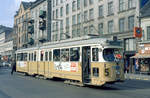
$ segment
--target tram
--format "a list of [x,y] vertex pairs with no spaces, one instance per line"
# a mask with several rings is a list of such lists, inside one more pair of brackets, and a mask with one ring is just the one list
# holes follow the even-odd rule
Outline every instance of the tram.
[[32,48],[22,49],[16,51],[16,56],[17,72],[20,72],[25,73],[31,75],[39,75],[43,76],[47,78],[60,78],[64,79],[68,81],[71,81],[85,85],[94,85],[101,86],[108,83],[112,83],[124,81],[124,67],[122,55],[123,51],[123,49],[120,41],[116,40],[110,40],[110,38],[93,38],[85,37],[84,39],[68,40],[56,42],[49,42],[37,47]]

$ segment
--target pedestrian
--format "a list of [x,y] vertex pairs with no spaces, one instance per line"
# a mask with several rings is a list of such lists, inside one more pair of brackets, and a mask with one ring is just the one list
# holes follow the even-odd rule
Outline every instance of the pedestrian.
[[13,75],[14,70],[16,73],[16,63],[15,59],[12,59],[12,63],[11,67],[12,65],[11,75]]

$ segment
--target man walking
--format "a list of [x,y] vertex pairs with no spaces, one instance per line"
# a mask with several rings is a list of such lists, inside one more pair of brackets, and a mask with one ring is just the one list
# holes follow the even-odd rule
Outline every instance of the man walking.
[[12,68],[11,75],[13,75],[14,70],[16,73],[16,63],[15,59],[12,59]]

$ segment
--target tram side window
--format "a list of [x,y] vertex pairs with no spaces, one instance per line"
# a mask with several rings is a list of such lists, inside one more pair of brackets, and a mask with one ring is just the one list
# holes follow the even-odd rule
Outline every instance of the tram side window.
[[42,50],[40,56],[41,57],[40,60],[43,61],[44,59],[44,55]]
[[36,52],[34,52],[34,61],[36,61]]
[[23,56],[24,61],[27,61],[27,53],[24,53]]
[[92,51],[92,61],[98,61],[99,57],[98,59],[98,48],[93,48]]
[[45,52],[45,61],[48,61],[48,52]]
[[63,62],[68,61],[69,61],[69,49],[61,49],[61,61],[65,61]]
[[49,61],[53,60],[52,59],[52,52],[50,50],[49,55]]
[[34,59],[34,54],[32,52],[32,62]]
[[19,61],[23,61],[23,53],[18,53],[17,56],[17,60]]
[[93,76],[98,77],[99,77],[99,68],[95,68],[97,67],[93,68]]
[[60,61],[60,49],[57,49],[53,51],[53,60],[56,61]]
[[79,61],[80,57],[80,48],[78,47],[74,48],[71,48],[70,51],[70,61]]
[[29,52],[29,54],[29,62],[31,57],[30,54]]

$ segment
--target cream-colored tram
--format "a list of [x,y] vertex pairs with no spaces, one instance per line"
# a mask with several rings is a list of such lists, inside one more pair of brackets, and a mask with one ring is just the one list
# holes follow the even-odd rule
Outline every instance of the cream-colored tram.
[[[113,83],[117,82],[122,81],[124,80],[123,63],[122,54],[123,50],[119,40],[109,40],[109,38],[83,38],[85,39],[81,39],[62,41],[53,43],[51,42],[38,47],[25,49],[17,51],[17,71],[27,73],[33,75],[41,75],[47,78],[55,78],[53,77],[61,78],[65,79],[69,81],[74,82],[81,84],[97,85],[99,86],[103,85],[107,83]],[[21,53],[23,57],[20,56]]]

